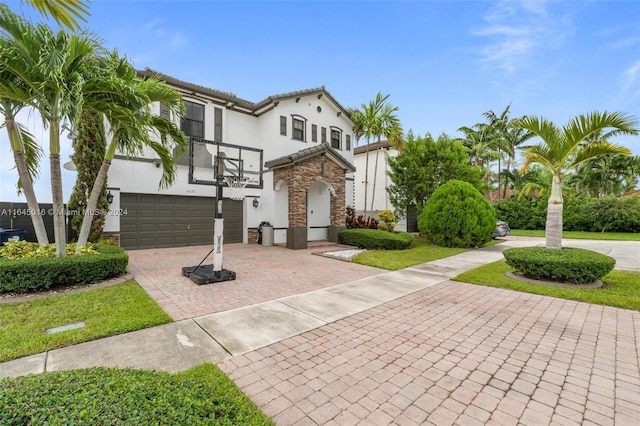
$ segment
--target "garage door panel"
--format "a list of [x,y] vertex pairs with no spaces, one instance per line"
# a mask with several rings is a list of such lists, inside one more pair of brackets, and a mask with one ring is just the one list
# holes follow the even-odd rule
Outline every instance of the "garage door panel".
[[[121,245],[128,249],[139,249],[159,247],[174,247],[212,244],[216,202],[214,198],[165,195],[137,194],[121,193],[121,208],[128,210],[128,216],[121,216]],[[243,202],[224,199],[223,211],[225,243],[242,242]]]

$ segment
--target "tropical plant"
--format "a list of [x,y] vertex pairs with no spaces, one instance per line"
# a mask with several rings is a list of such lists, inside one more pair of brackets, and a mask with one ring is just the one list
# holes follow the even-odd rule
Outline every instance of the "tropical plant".
[[[34,27],[8,10],[4,5],[3,9],[0,15],[0,27],[6,40],[16,53],[12,60],[3,64],[5,70],[30,88],[31,96],[27,103],[38,111],[45,125],[49,130],[49,153],[55,242],[58,256],[66,256],[65,248],[66,238],[64,200],[63,195],[60,162],[61,143],[60,138],[63,123],[67,120],[73,124],[81,112],[86,81],[87,61],[104,53],[96,37],[89,34],[69,34],[63,31],[55,33],[46,25],[40,24]],[[6,98],[22,100],[14,94],[7,93]]]
[[[1,67],[0,72],[0,112],[4,117],[4,122],[0,127],[6,127],[8,135],[9,144],[13,153],[15,163],[18,174],[18,192],[25,196],[37,239],[40,244],[48,244],[48,237],[33,185],[33,181],[37,178],[39,161],[42,155],[42,150],[31,133],[20,123],[16,122],[16,114],[26,107],[33,97],[33,89],[14,73],[10,72],[7,67]],[[0,57],[3,63],[16,61],[21,64],[19,60],[20,51],[12,41],[4,37],[0,37]],[[17,19],[4,5],[0,5],[0,21],[15,21],[25,31],[34,31],[32,26]]]
[[38,10],[43,16],[51,16],[57,23],[66,27],[72,30],[80,28],[78,21],[87,22],[85,16],[89,15],[88,8],[88,1],[76,0],[22,0]]
[[410,132],[404,146],[404,150],[397,156],[388,158],[390,184],[387,188],[389,199],[399,216],[404,216],[408,209],[414,208],[419,211],[438,187],[451,179],[459,179],[470,183],[478,188],[482,187],[481,180],[485,170],[469,163],[469,156],[460,141],[451,139],[445,134],[440,135],[436,141],[429,133],[424,137],[414,138]]
[[[111,139],[107,146],[105,156],[87,202],[88,210],[95,211],[105,185],[109,168],[116,153],[121,152],[128,156],[138,155],[146,148],[153,150],[159,157],[163,173],[159,184],[159,188],[168,187],[174,182],[176,169],[173,153],[182,154],[188,149],[188,143],[184,134],[173,121],[154,114],[151,109],[152,103],[160,103],[167,107],[173,119],[178,120],[184,112],[184,103],[179,92],[153,77],[142,79],[137,78],[135,70],[126,59],[119,57],[113,52],[109,61],[100,61],[99,66],[92,67],[94,74],[87,84],[85,99],[85,108],[102,113],[110,126],[109,133]],[[78,238],[78,247],[86,244],[93,219],[92,215],[85,215]],[[108,81],[112,88],[105,96],[103,81]]]
[[[510,118],[510,111],[511,103],[498,115],[491,110],[487,110],[483,115],[487,120],[487,130],[492,140],[492,145],[498,152],[498,191],[501,191],[501,177],[511,177],[502,173],[501,160],[504,159],[505,163],[505,169],[510,170],[515,162],[516,154],[516,148],[534,135],[524,129],[513,126],[519,119],[514,119]],[[506,197],[506,193],[508,184],[508,180],[505,179],[502,197]]]
[[[458,131],[462,132],[466,137],[455,139],[462,143],[469,156],[469,163],[478,167],[488,169],[490,162],[498,159],[498,152],[493,149],[491,137],[490,138],[485,125],[481,124],[477,124],[471,127],[464,126],[459,128]],[[485,180],[487,177],[485,174]]]
[[[356,140],[365,137],[367,142],[365,174],[364,213],[366,217],[367,209],[368,181],[369,147],[371,139],[376,139],[379,143],[384,136],[391,145],[397,147],[401,152],[402,148],[402,136],[403,130],[399,119],[396,114],[398,107],[394,107],[386,102],[391,95],[383,95],[379,91],[374,99],[367,104],[362,104],[360,110],[351,110],[351,119],[354,124],[353,130]],[[373,184],[373,190],[371,200],[371,211],[374,207],[379,152],[378,148],[376,155]]]
[[[612,144],[609,139],[618,135],[635,135],[639,133],[637,120],[627,115],[617,112],[612,113],[604,112],[593,112],[586,115],[581,115],[574,118],[561,128],[545,118],[531,117],[524,117],[512,125],[530,132],[541,140],[538,144],[525,147],[524,155],[525,161],[522,171],[526,171],[531,164],[538,163],[553,173],[552,186],[548,204],[546,224],[546,248],[562,249],[563,202],[562,193],[562,185],[564,175],[590,159],[607,154],[617,154],[630,155],[629,149],[619,145]],[[590,136],[602,132],[597,140],[589,140]]]
[[635,188],[638,183],[638,177],[640,174],[640,156],[629,156],[617,154],[610,154],[598,157],[585,162],[578,166],[575,171],[567,180],[567,185],[573,188],[577,193],[591,197],[620,196]]

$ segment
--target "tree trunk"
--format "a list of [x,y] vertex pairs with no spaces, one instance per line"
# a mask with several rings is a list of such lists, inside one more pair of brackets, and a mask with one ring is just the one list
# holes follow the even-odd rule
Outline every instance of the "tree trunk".
[[45,246],[49,243],[43,219],[35,193],[33,186],[25,161],[21,137],[16,128],[14,119],[6,117],[5,124],[7,128],[10,145],[13,151],[15,164],[17,169],[22,191],[24,193],[38,243]]
[[[65,220],[66,216],[64,208],[64,204],[60,164],[60,154],[50,154],[51,180],[53,211],[54,233],[56,248],[56,257],[62,257],[66,256],[66,235]],[[51,128],[50,132],[57,132],[56,129]]]
[[552,249],[561,249],[562,247],[563,210],[562,189],[562,175],[559,173],[554,173],[553,178],[551,193],[548,203],[548,207],[545,232],[546,242],[546,247]]
[[[374,204],[376,187],[377,171],[379,154],[380,148],[376,149],[375,165],[374,169],[373,184],[373,188],[371,200],[371,212],[375,211],[374,210]],[[378,139],[378,142],[380,142],[380,139]]]
[[368,182],[368,175],[369,153],[369,139],[367,139],[366,150],[366,163],[365,168],[364,197],[364,216],[366,220],[367,212],[367,204]]
[[87,244],[88,239],[94,215],[92,214],[96,212],[98,202],[101,195],[103,186],[107,179],[109,168],[111,164],[110,160],[105,158],[105,159],[97,176],[88,199],[86,208],[87,210],[84,215],[83,220],[76,247],[76,255],[80,252],[81,247]]

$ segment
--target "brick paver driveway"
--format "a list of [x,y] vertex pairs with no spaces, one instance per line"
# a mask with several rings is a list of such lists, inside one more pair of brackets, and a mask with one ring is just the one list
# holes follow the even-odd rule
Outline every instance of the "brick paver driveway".
[[640,383],[639,356],[640,312],[631,311],[505,290],[446,281],[437,285],[263,348],[222,362],[221,366],[247,394],[281,425],[419,424],[434,425],[517,425],[640,424]]
[[[181,274],[181,267],[198,265],[210,250],[211,246],[186,247],[128,251],[130,259],[128,270],[134,274],[136,280],[153,299],[175,320],[190,318],[241,307],[339,284],[387,272],[379,269],[317,256],[311,253],[337,248],[332,247],[292,250],[277,246],[267,247],[254,244],[225,244],[224,249],[224,267],[237,273],[237,280],[199,286]],[[204,264],[210,264],[214,261],[210,256]]]

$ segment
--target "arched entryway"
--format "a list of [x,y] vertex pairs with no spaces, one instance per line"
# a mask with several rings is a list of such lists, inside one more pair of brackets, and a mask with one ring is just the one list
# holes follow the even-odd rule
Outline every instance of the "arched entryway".
[[265,166],[274,172],[274,187],[287,184],[287,209],[288,213],[287,248],[302,249],[307,248],[307,241],[321,240],[328,239],[332,241],[337,241],[337,230],[345,228],[345,202],[346,184],[345,173],[354,172],[355,168],[336,151],[325,142],[290,155],[266,162]]

